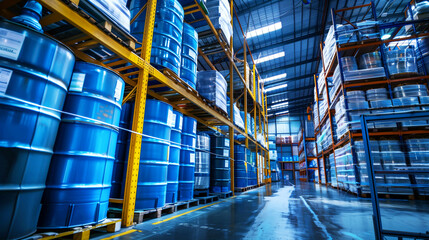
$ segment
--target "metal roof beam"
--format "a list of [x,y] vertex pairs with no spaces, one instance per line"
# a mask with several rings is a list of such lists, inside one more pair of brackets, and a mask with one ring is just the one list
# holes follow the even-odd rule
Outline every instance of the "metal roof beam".
[[281,67],[277,68],[262,72],[260,72],[260,75],[265,76],[268,74],[275,73],[279,71],[279,70],[283,70],[291,68],[298,66],[307,64],[312,63],[319,60],[321,58],[319,57],[314,57],[316,58],[309,59],[299,62],[288,64]]
[[[252,51],[252,55],[255,57],[257,57],[258,53],[263,52],[268,50],[286,45],[292,44],[296,42],[302,41],[307,39],[319,36],[322,33],[319,31],[317,31],[312,33],[295,38],[287,40],[274,44],[270,45],[260,48],[256,49],[252,49],[253,46],[248,46],[250,47]],[[242,53],[238,54],[237,53],[237,57],[241,59],[241,57],[242,59],[244,54]],[[304,32],[308,30],[303,30]],[[248,63],[251,64],[251,62]]]
[[257,3],[253,5],[253,6],[246,8],[238,8],[238,14],[239,16],[247,14],[252,12],[253,11],[260,9],[273,4],[276,3],[281,2],[281,0],[272,0],[270,1],[263,1],[258,3],[259,2],[255,1]]

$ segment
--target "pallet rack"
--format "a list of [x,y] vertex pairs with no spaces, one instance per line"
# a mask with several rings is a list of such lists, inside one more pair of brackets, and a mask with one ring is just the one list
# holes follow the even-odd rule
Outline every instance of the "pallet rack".
[[[345,12],[356,10],[366,12],[364,19],[368,14],[372,20],[377,21],[377,16],[374,4],[372,1],[368,4],[337,10],[331,9],[332,22],[335,30],[335,50],[333,58],[325,65],[323,50],[323,42],[320,43],[322,61],[323,75],[314,75],[315,87],[315,103],[317,106],[317,111],[318,123],[315,127],[315,136],[317,137],[325,123],[329,123],[332,140],[332,145],[326,150],[322,151],[318,158],[322,157],[323,170],[318,166],[319,170],[319,182],[324,182],[329,186],[327,175],[325,158],[331,154],[334,156],[334,168],[336,177],[338,172],[336,160],[335,150],[340,148],[350,143],[352,146],[356,139],[362,139],[362,132],[359,130],[354,130],[348,129],[346,134],[340,139],[335,140],[334,135],[333,120],[335,116],[335,111],[334,107],[341,97],[343,97],[346,109],[348,109],[347,94],[347,89],[366,89],[372,87],[382,86],[387,88],[391,99],[393,98],[392,89],[392,85],[396,85],[404,83],[419,83],[427,86],[429,81],[429,76],[424,68],[424,75],[414,76],[409,75],[391,76],[387,68],[384,50],[384,46],[390,43],[411,40],[428,36],[427,28],[416,28],[417,24],[427,24],[427,19],[421,20],[417,20],[403,21],[391,23],[381,23],[377,24],[377,31],[388,29],[392,29],[394,31],[388,39],[380,39],[382,38],[364,40],[358,39],[359,42],[339,44],[338,42],[337,23],[341,23],[352,24],[349,20],[344,17]],[[353,56],[359,53],[365,53],[374,51],[379,48],[382,62],[386,77],[368,80],[357,80],[346,83],[341,58],[345,56]],[[380,136],[395,136],[402,139],[402,135],[419,134],[428,134],[428,130],[422,129],[404,129],[399,126],[398,130],[387,129],[379,130],[370,129],[369,136],[373,137]],[[339,67],[341,83],[331,99],[327,78],[332,77],[337,66]],[[358,166],[356,153],[352,147],[353,165],[353,171],[356,178],[355,183],[357,187],[357,195],[362,197],[362,192],[360,186],[361,181]],[[408,35],[406,37],[394,38],[406,25],[412,25],[411,30],[407,30]],[[321,114],[319,102],[321,99],[327,101],[328,109],[324,115]],[[323,91],[327,91],[325,96],[320,96],[318,82],[323,80]],[[336,188],[348,191],[344,186],[347,183],[339,182]],[[413,16],[410,2],[407,7],[405,15],[410,11],[410,15]],[[346,121],[349,122],[349,117],[346,113]],[[322,171],[325,179],[321,179]],[[339,17],[340,22],[336,21]],[[374,109],[377,110],[386,108]]]
[[[299,144],[298,151],[299,160],[300,170],[299,168],[300,174],[300,181],[307,182],[314,181],[314,179],[309,179],[310,171],[316,171],[319,169],[316,167],[307,167],[309,166],[309,162],[313,161],[317,161],[317,157],[309,154],[310,150],[310,149],[307,148],[309,142],[315,142],[315,137],[306,137],[306,135],[305,128],[302,127],[299,133],[299,139],[298,146]],[[302,155],[303,153],[303,157],[301,157]]]
[[[294,161],[293,148],[294,146],[298,147],[298,143],[293,143],[291,138],[289,136],[287,143],[281,142],[280,143],[276,142],[277,149],[279,146],[280,148],[280,156],[283,156],[283,147],[290,147],[291,151],[291,161],[284,161],[282,158],[278,157],[278,161],[280,163],[281,169],[280,169],[282,173],[283,179],[286,175],[283,173],[292,171],[293,180],[299,180],[297,179],[296,178],[296,172],[299,172],[299,167],[297,168],[296,169],[295,164],[299,163],[299,161]],[[289,164],[293,167],[291,168],[290,168],[285,167],[289,165]],[[279,156],[279,151],[277,151],[278,156]]]
[[[143,39],[141,46],[136,48],[137,42],[131,35],[118,31],[109,21],[98,22],[79,8],[79,0],[38,0],[46,10],[40,22],[44,28],[49,26],[49,30],[44,32],[65,44],[72,50],[78,59],[100,65],[112,70],[119,74],[126,83],[124,102],[135,99],[132,131],[139,133],[143,132],[145,105],[147,95],[170,104],[176,110],[186,115],[194,118],[200,123],[199,128],[215,130],[224,133],[217,126],[224,125],[229,127],[231,170],[231,188],[234,189],[233,174],[234,143],[240,143],[234,140],[234,134],[244,135],[246,147],[264,156],[265,161],[261,161],[262,166],[256,166],[263,169],[265,174],[269,168],[269,155],[268,150],[247,134],[247,115],[245,119],[245,129],[240,129],[234,123],[233,114],[233,104],[231,104],[231,118],[224,112],[219,110],[190,87],[174,73],[167,69],[159,70],[149,63],[151,51],[156,8],[156,0],[151,0],[143,7],[146,11],[146,18]],[[236,103],[240,98],[245,112],[249,112],[254,115],[255,125],[259,125],[260,132],[264,131],[264,141],[268,147],[266,98],[263,94],[263,87],[257,90],[262,91],[262,104],[257,103],[255,84],[252,92],[247,86],[243,89],[234,90],[233,83],[234,69],[244,83],[248,82],[247,76],[243,77],[239,71],[234,61],[232,48],[226,44],[219,31],[215,29],[202,5],[195,1],[195,3],[184,7],[186,15],[193,14],[198,12],[203,16],[198,22],[204,21],[209,27],[208,35],[216,39],[215,46],[221,49],[226,56],[230,71],[229,92],[231,103]],[[126,227],[133,225],[134,211],[142,136],[138,134],[132,134],[128,162],[124,199],[111,199],[111,202],[123,204],[122,219],[122,225]],[[0,2],[0,15],[9,19],[19,14],[21,7],[25,4],[25,0],[12,0]],[[107,49],[109,56],[102,58],[97,58],[86,53],[92,49],[100,48]],[[216,69],[208,56],[203,52],[208,50],[204,47],[198,49],[200,55],[212,69]],[[233,18],[233,1],[231,1],[231,18]],[[159,91],[163,87],[168,87],[170,91]],[[245,41],[244,51],[249,48]],[[265,123],[262,130],[261,121]],[[254,66],[253,73],[257,71]],[[262,183],[260,178],[257,183]]]

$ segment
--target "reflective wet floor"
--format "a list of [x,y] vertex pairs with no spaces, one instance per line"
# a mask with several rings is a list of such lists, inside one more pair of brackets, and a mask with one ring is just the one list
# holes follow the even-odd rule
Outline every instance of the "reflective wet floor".
[[[274,183],[240,194],[234,197],[216,202],[211,205],[203,205],[167,215],[161,218],[150,220],[131,228],[121,230],[121,232],[97,237],[97,239],[107,238],[114,239],[253,239],[374,239],[372,220],[372,208],[370,199],[359,199],[350,194],[330,188],[309,183],[286,184]],[[425,202],[402,200],[386,200],[381,202],[384,229],[420,232],[429,231],[429,205]]]

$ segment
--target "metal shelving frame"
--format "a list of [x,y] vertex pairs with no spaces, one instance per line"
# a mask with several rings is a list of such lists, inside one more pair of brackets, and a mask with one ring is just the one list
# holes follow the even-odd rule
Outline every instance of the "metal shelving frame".
[[[305,162],[305,168],[301,168],[301,166],[300,167],[299,172],[300,170],[300,181],[309,182],[309,171],[312,170],[316,171],[319,169],[316,167],[309,168],[308,166],[308,162],[311,161],[316,160],[317,162],[317,157],[310,157],[308,156],[307,147],[307,141],[315,141],[315,138],[309,138],[305,137],[305,128],[301,128],[300,141],[299,139],[298,145],[299,147],[302,143],[303,147],[302,150],[298,150],[298,157],[300,156],[303,151],[304,155],[304,159],[298,161],[300,166],[302,162]],[[300,147],[297,148],[300,149]]]
[[[170,104],[176,110],[188,116],[195,118],[200,124],[200,128],[209,129],[222,132],[217,126],[224,125],[229,127],[231,170],[231,188],[234,193],[234,167],[233,163],[234,153],[234,134],[244,135],[246,147],[260,153],[269,161],[268,150],[247,134],[247,114],[245,118],[245,127],[244,131],[236,126],[233,121],[233,112],[231,103],[231,118],[224,113],[216,109],[174,73],[167,69],[158,70],[149,63],[151,53],[156,7],[156,0],[151,0],[144,6],[146,13],[145,27],[141,47],[136,48],[137,41],[131,37],[119,37],[112,31],[112,24],[107,21],[101,23],[96,21],[79,8],[79,0],[38,0],[48,11],[40,21],[43,27],[61,22],[67,24],[66,28],[76,30],[79,34],[56,39],[67,45],[74,53],[78,59],[100,65],[112,70],[120,75],[126,83],[126,93],[123,103],[134,98],[136,103],[134,110],[132,131],[141,134],[132,134],[127,169],[124,199],[111,199],[111,202],[123,204],[122,225],[126,227],[133,225],[133,221],[137,189],[140,155],[144,118],[146,99],[147,95]],[[229,61],[230,67],[230,90],[229,95],[232,103],[235,103],[233,87],[233,69],[239,75],[241,80],[245,81],[234,62],[231,48],[225,44],[214,27],[209,18],[199,4],[195,2],[205,21],[216,38],[219,45],[224,51]],[[255,96],[255,87],[253,92],[246,87],[244,91],[244,110],[248,112],[248,105],[252,105],[255,118],[255,127],[257,123],[256,116],[259,115],[259,125],[262,119],[267,124],[266,114],[266,98],[262,105],[257,103]],[[8,19],[18,15],[21,7],[26,2],[22,0],[9,0],[0,2],[0,15]],[[108,59],[97,59],[85,53],[86,50],[102,46],[113,53]],[[264,140],[268,143],[267,125],[265,124]],[[163,92],[155,89],[167,86],[171,90]],[[204,59],[209,60],[202,50],[198,49],[200,54]],[[189,14],[189,6],[184,6],[185,14]],[[231,17],[233,17],[233,0],[231,0]],[[246,99],[249,94],[250,102]],[[259,166],[265,170],[266,166]],[[266,161],[261,163],[265,165]]]
[[380,240],[385,239],[385,236],[396,237],[399,239],[407,238],[420,239],[429,239],[429,232],[423,233],[407,232],[395,230],[385,230],[382,226],[382,221],[376,182],[375,174],[381,174],[385,173],[390,174],[402,174],[406,173],[411,174],[429,174],[429,169],[413,169],[412,167],[408,167],[404,170],[374,170],[374,161],[372,158],[370,143],[370,137],[371,135],[368,130],[368,122],[386,121],[397,122],[398,120],[413,119],[429,119],[429,111],[421,111],[419,112],[395,113],[369,116],[363,115],[360,117],[360,121],[362,129],[364,147],[365,151],[366,161],[371,194],[371,198],[373,211],[373,219],[375,239]]
[[[299,161],[286,161],[278,160],[279,164],[280,163],[282,174],[282,176],[284,176],[284,172],[287,171],[292,171],[294,181],[295,180],[300,180],[296,178],[295,172],[298,171],[299,173],[299,169],[295,169],[295,163],[299,163]],[[283,154],[283,146],[290,146],[291,150],[291,155],[293,160],[293,146],[299,146],[299,144],[297,143],[292,143],[292,141],[288,142],[290,143],[283,143],[277,144],[276,142],[276,146],[280,146],[281,151],[280,152],[280,156],[284,155]],[[285,169],[284,167],[284,163],[291,163],[292,165],[292,169]],[[279,152],[276,153],[279,154]]]
[[[315,135],[316,137],[324,123],[329,119],[331,128],[331,133],[333,145],[326,151],[322,151],[323,158],[332,152],[334,153],[335,172],[336,170],[336,164],[335,149],[339,148],[348,143],[353,144],[354,139],[363,137],[361,131],[347,131],[346,135],[335,142],[332,122],[334,113],[333,105],[339,100],[340,96],[344,97],[345,106],[348,110],[347,92],[346,89],[367,87],[381,85],[387,86],[391,100],[393,95],[391,84],[394,83],[417,82],[423,82],[427,87],[429,82],[429,76],[424,68],[424,76],[409,76],[398,78],[392,78],[387,70],[386,57],[383,48],[385,44],[415,39],[423,37],[429,36],[428,32],[421,33],[417,32],[416,24],[427,23],[427,19],[421,20],[414,20],[411,5],[413,1],[410,2],[406,10],[406,14],[410,11],[411,17],[411,21],[403,21],[391,23],[382,23],[377,25],[378,30],[395,28],[395,30],[391,37],[384,40],[376,39],[372,39],[351,44],[340,45],[338,42],[338,34],[336,30],[336,17],[339,17],[347,23],[351,22],[340,15],[343,12],[361,8],[367,8],[367,15],[370,11],[373,20],[377,22],[377,16],[374,3],[372,0],[369,4],[351,7],[338,10],[331,9],[331,15],[335,33],[335,52],[331,61],[325,66],[323,57],[323,42],[320,43],[322,61],[322,65],[324,72],[325,89],[327,97],[328,110],[324,116],[320,116],[319,105],[319,91],[317,83],[318,76],[315,75],[314,80],[317,93],[316,98],[318,109],[319,123],[315,128]],[[386,78],[367,82],[359,81],[348,83],[345,80],[342,64],[340,60],[343,54],[351,56],[362,50],[370,51],[368,49],[376,50],[378,47],[380,51],[382,63],[386,74]],[[341,83],[331,100],[330,97],[327,80],[328,77],[332,77],[336,66],[339,64]],[[418,130],[404,131],[401,129],[397,131],[369,132],[369,136],[401,136],[405,134],[427,134],[428,130]],[[356,153],[352,147],[352,151],[354,166],[354,171],[356,179],[357,195],[361,197],[360,181],[361,183]],[[412,25],[412,34],[408,36],[399,38],[395,38],[404,25]],[[338,175],[336,174],[337,178],[338,190],[343,183],[338,181]],[[325,178],[327,179],[325,162],[324,164]],[[349,122],[349,117],[346,113],[346,121]],[[319,177],[320,175],[320,167],[319,169]]]

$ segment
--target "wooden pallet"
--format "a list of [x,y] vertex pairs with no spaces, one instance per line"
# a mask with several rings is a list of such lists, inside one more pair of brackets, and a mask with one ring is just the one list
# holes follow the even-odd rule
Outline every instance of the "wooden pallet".
[[216,195],[220,198],[223,199],[231,197],[233,195],[232,191],[228,191],[230,192],[215,193],[211,193],[211,195]]
[[26,240],[35,239],[43,240],[56,239],[67,237],[71,237],[75,240],[88,240],[90,237],[91,230],[98,229],[104,229],[106,232],[111,233],[118,232],[121,228],[121,219],[113,218],[108,218],[102,222],[97,224],[84,226],[61,230],[49,231],[45,230],[39,231],[37,233],[25,238]]
[[195,198],[200,197],[207,197],[211,194],[209,194],[209,189],[205,189],[203,190],[194,190],[194,196]]
[[176,209],[176,210],[180,210],[187,209],[191,207],[198,206],[199,204],[199,200],[197,199],[191,199],[193,200],[179,202],[175,203]]
[[212,196],[198,197],[195,199],[199,200],[199,204],[206,204],[214,202],[219,200],[219,196],[215,195],[210,195]]

